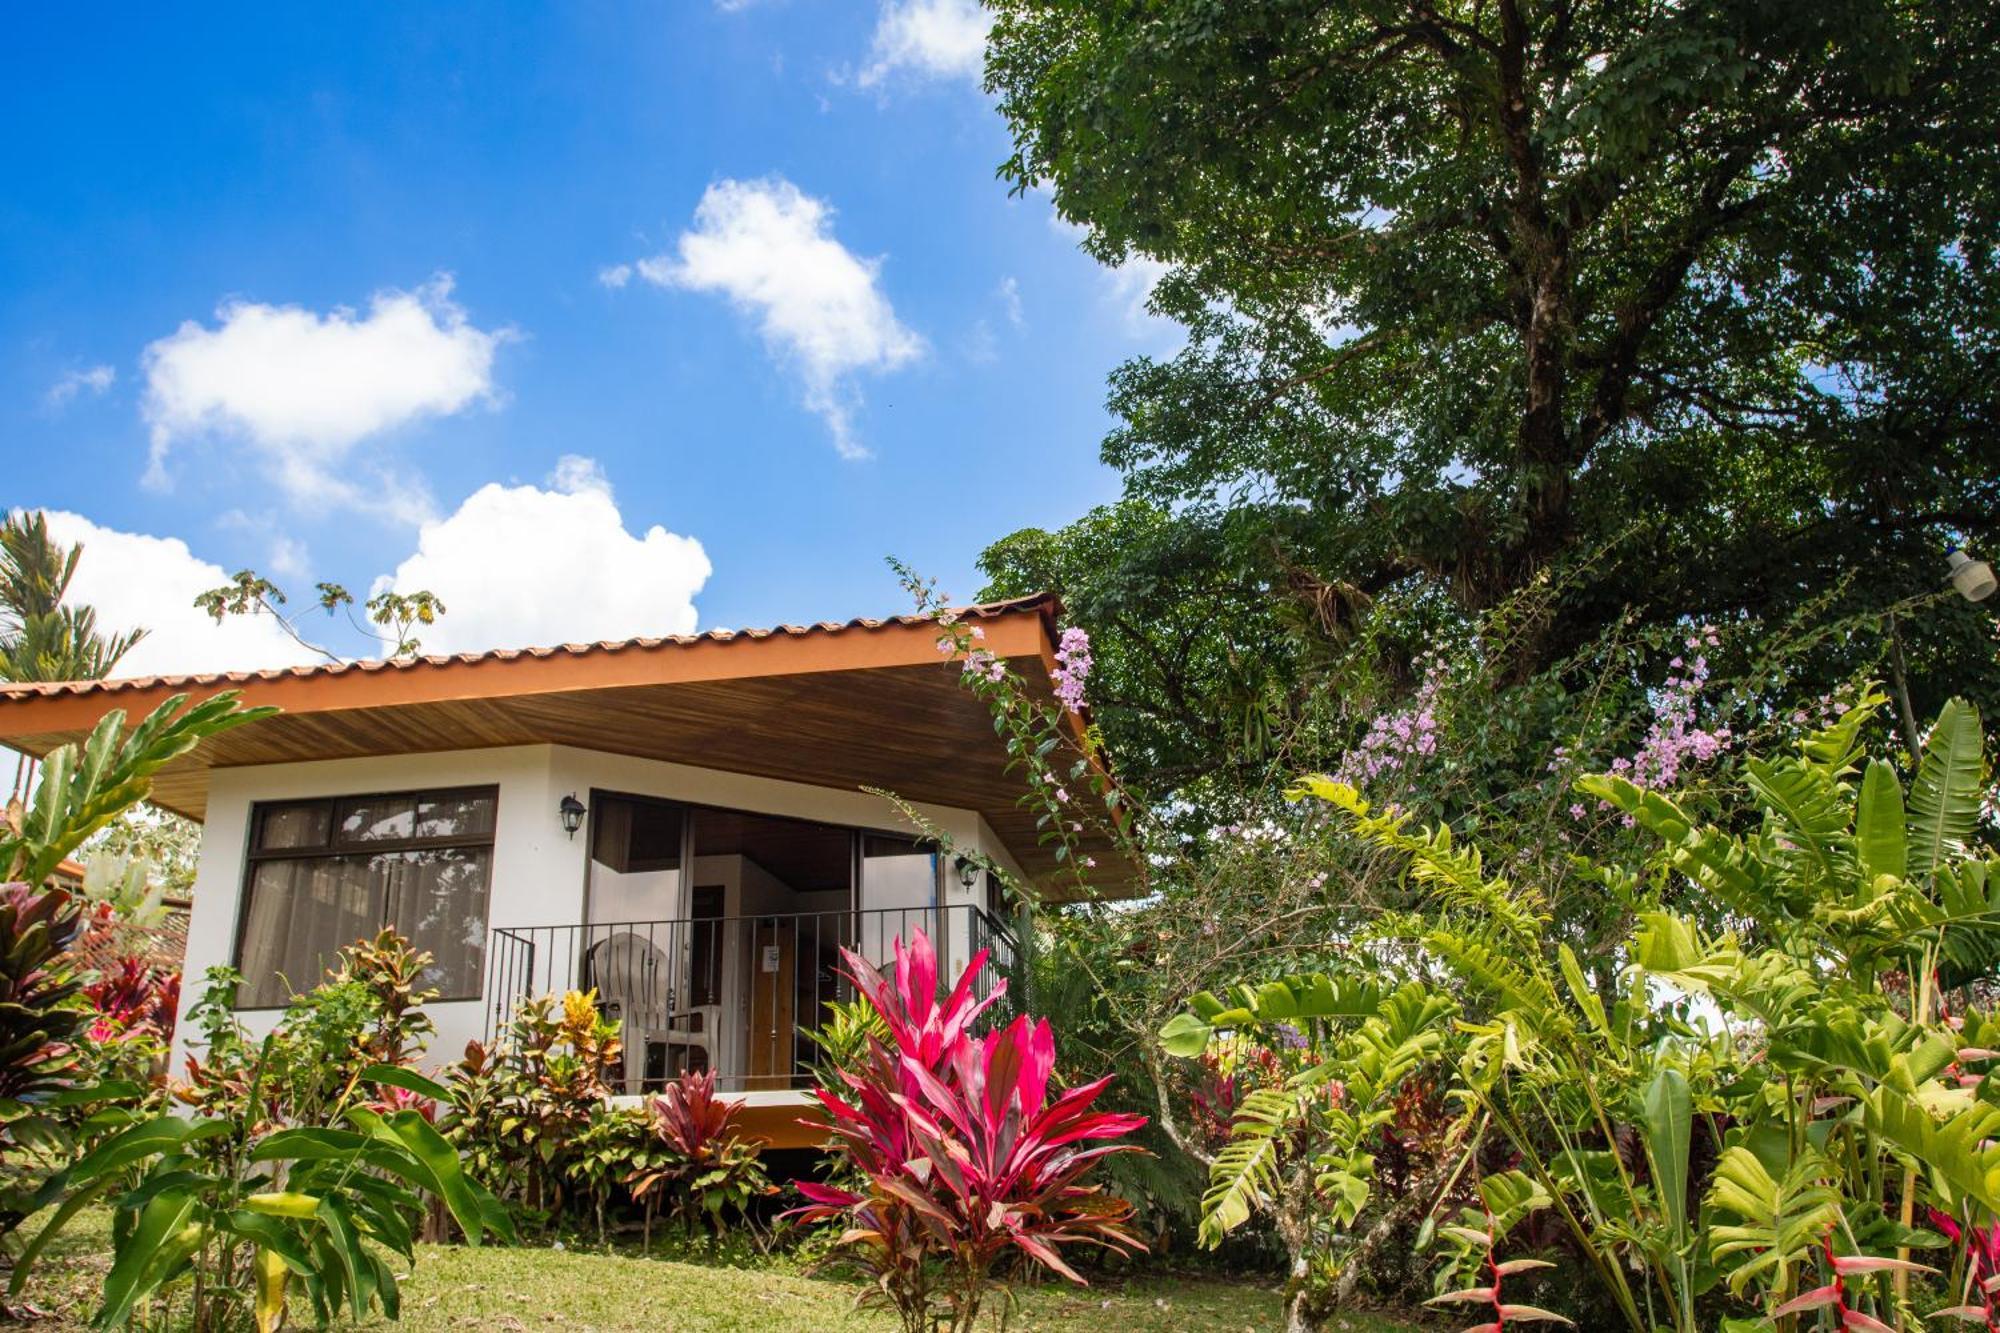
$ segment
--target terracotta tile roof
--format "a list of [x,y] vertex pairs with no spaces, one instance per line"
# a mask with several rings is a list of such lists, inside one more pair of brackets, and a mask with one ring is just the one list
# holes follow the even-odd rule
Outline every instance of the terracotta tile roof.
[[[84,681],[0,683],[0,699],[113,694],[161,688],[193,689],[296,678],[328,678],[351,674],[398,673],[532,658],[585,657],[717,643],[835,635],[934,623],[935,616],[905,614],[882,618],[857,617],[843,622],[823,621],[808,625],[783,624],[769,628],[717,629],[696,634],[649,637],[396,659],[372,659],[222,673],[173,674]],[[1059,601],[1051,592],[956,608],[959,617],[987,620],[1018,614],[1060,615]]]

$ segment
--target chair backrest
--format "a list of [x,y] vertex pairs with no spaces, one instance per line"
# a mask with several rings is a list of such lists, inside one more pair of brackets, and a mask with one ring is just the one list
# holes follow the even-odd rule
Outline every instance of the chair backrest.
[[661,950],[632,931],[618,931],[589,949],[587,970],[590,983],[597,988],[600,998],[608,1006],[615,1005],[624,1016],[664,1009],[667,1002],[666,985],[666,956]]

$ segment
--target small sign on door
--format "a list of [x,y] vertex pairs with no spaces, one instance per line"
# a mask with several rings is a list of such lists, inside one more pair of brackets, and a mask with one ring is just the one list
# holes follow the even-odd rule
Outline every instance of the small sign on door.
[[773,944],[763,945],[761,952],[761,972],[767,974],[775,974],[780,971],[781,959],[781,949],[779,945]]

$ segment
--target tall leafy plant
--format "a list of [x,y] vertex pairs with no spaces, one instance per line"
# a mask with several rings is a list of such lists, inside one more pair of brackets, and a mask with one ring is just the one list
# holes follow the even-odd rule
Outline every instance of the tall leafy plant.
[[843,951],[846,974],[888,1028],[889,1041],[870,1036],[866,1058],[841,1074],[845,1092],[818,1091],[844,1162],[864,1182],[851,1189],[806,1181],[797,1186],[810,1202],[793,1215],[842,1224],[839,1247],[871,1275],[877,1296],[895,1309],[909,1333],[944,1325],[970,1331],[993,1285],[993,1269],[1009,1256],[1030,1261],[1077,1283],[1084,1282],[1061,1251],[1078,1243],[1132,1253],[1145,1248],[1126,1226],[1131,1206],[1082,1181],[1099,1159],[1137,1147],[1121,1140],[1143,1125],[1143,1118],[1091,1110],[1109,1076],[1051,1095],[1055,1039],[1049,1025],[1023,1015],[1003,1027],[980,1034],[975,1022],[1005,991],[1004,981],[976,997],[987,954],[977,954],[941,1001],[934,949],[920,929],[907,945],[896,940],[893,980],[855,952]]
[[[462,1173],[457,1155],[417,1110],[377,1111],[363,1104],[366,1097],[394,1087],[441,1097],[444,1090],[397,1066],[375,1066],[335,1109],[339,1126],[285,1126],[248,1113],[231,1118],[162,1116],[133,1125],[104,1141],[48,1183],[42,1199],[59,1205],[15,1268],[12,1290],[18,1292],[49,1242],[83,1207],[104,1201],[114,1209],[113,1261],[93,1323],[99,1329],[125,1328],[149,1303],[186,1289],[195,1333],[228,1328],[247,1314],[261,1333],[282,1328],[295,1295],[322,1328],[343,1312],[360,1322],[376,1309],[393,1319],[400,1312],[397,1277],[384,1252],[414,1263],[414,1225],[426,1197],[441,1199],[473,1245],[488,1234],[511,1235],[503,1209]],[[250,1080],[250,1102],[258,1104],[264,1057]],[[260,1049],[267,1059],[277,1039],[274,1033]]]
[[[45,757],[31,798],[9,803],[0,822],[0,880],[12,881],[0,887],[0,1166],[11,1187],[33,1188],[34,1178],[45,1170],[61,1125],[47,1113],[63,1098],[76,1073],[76,1042],[88,1016],[76,1001],[77,979],[62,955],[82,925],[81,907],[66,892],[44,887],[52,872],[71,851],[149,794],[153,773],[205,740],[275,711],[240,707],[235,694],[226,692],[190,706],[186,695],[173,696],[127,732],[123,710],[108,712],[83,744],[58,746]],[[0,1241],[7,1239],[23,1215],[21,1206],[0,1207]]]
[[[1407,814],[1377,811],[1346,783],[1310,778],[1302,789],[1331,805],[1351,837],[1394,863],[1421,896],[1417,912],[1391,918],[1356,942],[1365,970],[1461,1008],[1448,1053],[1449,1094],[1463,1110],[1467,1172],[1477,1171],[1471,1147],[1496,1138],[1519,1164],[1516,1207],[1481,1189],[1491,1218],[1472,1260],[1537,1214],[1554,1220],[1587,1262],[1619,1317],[1633,1329],[1781,1326],[1824,1308],[1855,1329],[1911,1316],[1913,1251],[1940,1247],[1944,1237],[1914,1224],[1932,1207],[1965,1234],[1983,1234],[2000,1210],[2000,1114],[1986,1080],[2000,1025],[1975,1007],[1947,1013],[1957,984],[1985,963],[2000,910],[2000,860],[1979,843],[1974,820],[1986,777],[1973,710],[1954,701],[1934,725],[1907,792],[1887,761],[1867,758],[1864,733],[1884,701],[1873,693],[1787,754],[1745,761],[1745,793],[1759,820],[1733,829],[1701,822],[1668,795],[1610,775],[1579,786],[1660,840],[1661,852],[1641,867],[1595,866],[1605,893],[1634,906],[1636,924],[1608,957],[1581,960],[1562,939],[1533,886],[1513,883],[1443,829],[1414,829]],[[1234,1008],[1202,996],[1162,1036],[1184,1052],[1258,1028],[1279,1009],[1289,1022],[1352,1022],[1335,977],[1261,985]],[[1258,1161],[1299,1150],[1269,1133],[1268,1116],[1239,1114],[1207,1202],[1212,1225],[1221,1230],[1278,1199]],[[1294,1098],[1370,1077],[1367,1051],[1338,1051],[1295,1081]],[[1726,930],[1659,908],[1692,888],[1719,908]],[[1373,1160],[1365,1143],[1350,1175]]]
[[469,1042],[464,1057],[448,1072],[450,1110],[445,1129],[452,1142],[465,1151],[472,1172],[509,1201],[552,1220],[563,1209],[581,1154],[591,1149],[585,1137],[604,1100],[612,1093],[610,1074],[621,1053],[618,1025],[602,1016],[594,992],[569,991],[562,996],[531,997],[520,1002],[494,1043]]

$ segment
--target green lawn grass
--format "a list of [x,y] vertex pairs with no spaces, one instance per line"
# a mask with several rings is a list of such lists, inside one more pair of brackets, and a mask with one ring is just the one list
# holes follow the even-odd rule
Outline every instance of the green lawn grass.
[[[398,1327],[417,1333],[481,1329],[517,1333],[548,1328],[587,1333],[787,1333],[792,1330],[895,1330],[895,1319],[880,1311],[855,1311],[855,1285],[789,1271],[783,1259],[764,1269],[576,1249],[425,1246],[404,1288],[401,1325],[378,1319],[361,1327],[386,1332]],[[1085,1290],[1053,1283],[1025,1290],[1007,1327],[1023,1333],[1094,1330],[1171,1333],[1265,1332],[1281,1327],[1279,1298],[1271,1283],[1174,1276],[1148,1276],[1101,1283]],[[83,1330],[109,1262],[107,1229],[101,1215],[84,1219],[47,1257],[30,1288],[29,1297],[58,1317],[35,1326],[52,1333]],[[1354,1314],[1335,1319],[1334,1328],[1352,1333],[1409,1333],[1420,1325],[1382,1316]]]

